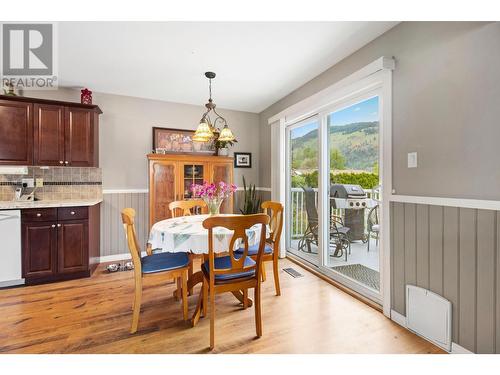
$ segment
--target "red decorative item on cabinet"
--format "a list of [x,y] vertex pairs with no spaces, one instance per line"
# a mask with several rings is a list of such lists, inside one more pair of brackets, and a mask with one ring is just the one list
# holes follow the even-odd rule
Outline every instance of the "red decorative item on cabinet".
[[92,91],[91,91],[86,88],[81,90],[81,103],[84,104],[92,104]]

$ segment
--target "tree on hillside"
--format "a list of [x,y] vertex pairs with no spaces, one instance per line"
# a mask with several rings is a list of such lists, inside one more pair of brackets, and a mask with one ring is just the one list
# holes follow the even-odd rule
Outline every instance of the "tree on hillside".
[[345,169],[345,163],[346,161],[340,150],[339,150],[335,148],[331,150],[330,155],[330,165],[331,169],[337,170],[341,170]]

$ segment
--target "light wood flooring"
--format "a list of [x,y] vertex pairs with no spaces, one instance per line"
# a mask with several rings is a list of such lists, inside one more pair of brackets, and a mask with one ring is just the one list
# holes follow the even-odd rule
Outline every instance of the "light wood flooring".
[[[104,264],[100,266],[91,278],[34,286],[0,290],[0,353],[207,353],[209,341],[209,319],[204,317],[194,329],[182,320],[181,305],[171,296],[175,286],[158,276],[145,279],[142,309],[138,332],[132,336],[129,332],[132,312],[133,285],[133,272],[106,273]],[[281,260],[280,268],[293,267],[303,274],[303,278],[293,278],[281,270],[282,297],[275,297],[270,263],[267,268],[268,280],[263,285],[263,338],[255,339],[254,307],[244,310],[230,293],[216,297],[216,349],[212,352],[237,353],[442,353],[440,349],[387,319],[384,315],[287,260]],[[194,309],[198,294],[196,288],[194,295],[189,298],[190,314]]]

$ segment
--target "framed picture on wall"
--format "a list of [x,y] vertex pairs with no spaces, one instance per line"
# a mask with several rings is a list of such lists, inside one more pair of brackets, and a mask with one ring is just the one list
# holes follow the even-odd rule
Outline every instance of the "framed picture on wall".
[[234,155],[234,167],[237,168],[251,168],[252,164],[251,153],[235,152]]
[[216,150],[213,142],[198,142],[191,140],[195,132],[194,130],[190,130],[170,128],[153,127],[153,150],[157,153],[161,154],[174,153],[187,153],[191,154],[195,153],[210,154],[214,154]]

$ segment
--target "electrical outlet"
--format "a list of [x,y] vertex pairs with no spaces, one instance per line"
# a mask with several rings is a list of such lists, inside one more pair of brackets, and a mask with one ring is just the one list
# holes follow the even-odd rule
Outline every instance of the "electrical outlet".
[[408,168],[417,168],[418,164],[417,159],[417,152],[412,152],[407,154],[407,164]]
[[38,187],[39,188],[44,186],[43,179],[44,178],[37,178],[36,181],[36,187]]
[[34,186],[34,179],[32,178],[23,178],[22,180],[22,184],[26,184],[28,188],[33,188]]

